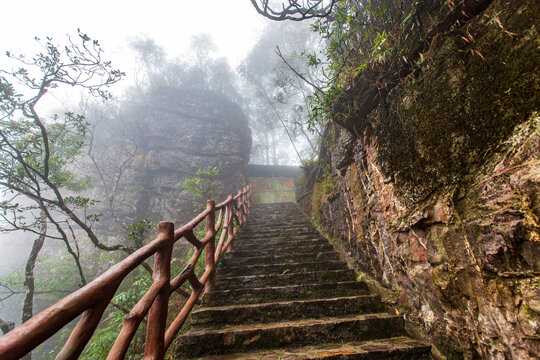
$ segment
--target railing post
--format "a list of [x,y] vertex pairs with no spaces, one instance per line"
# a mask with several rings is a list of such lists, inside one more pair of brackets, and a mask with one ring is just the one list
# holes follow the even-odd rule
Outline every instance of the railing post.
[[242,191],[241,188],[238,192],[238,196],[239,195],[237,199],[238,203],[237,205],[238,207],[238,214],[239,226],[243,224],[244,220],[244,216],[243,199]]
[[215,202],[212,200],[207,200],[207,209],[210,208],[211,210],[208,214],[206,218],[206,235],[211,234],[211,238],[205,248],[205,272],[208,271],[209,272],[209,276],[206,282],[205,288],[204,292],[207,293],[213,290],[215,286],[215,233],[216,235],[215,226]]
[[243,197],[244,215],[244,221],[247,221],[247,216],[249,211],[248,206],[248,201],[247,186],[243,188]]
[[100,294],[103,300],[94,307],[85,311],[82,316],[80,321],[70,335],[70,337],[56,357],[55,360],[78,359],[84,348],[92,336],[102,316],[113,296],[116,289],[114,286],[111,286],[111,290],[107,293]]
[[174,225],[170,222],[160,222],[158,226],[158,239],[166,239],[162,248],[155,254],[154,269],[152,278],[154,283],[158,282],[162,284],[161,289],[158,295],[155,299],[149,311],[144,356],[144,360],[163,360],[165,353],[165,332],[168,309],[168,304],[170,292],[170,268],[172,249],[174,242]]
[[249,184],[247,187],[247,203],[248,215],[250,211],[251,210],[252,198],[251,186]]
[[234,199],[227,204],[227,208],[228,210],[227,212],[228,216],[226,220],[228,225],[227,232],[227,240],[232,239],[230,242],[229,246],[227,249],[227,253],[230,253],[232,250],[234,245],[234,241],[233,237],[234,233],[234,223],[233,219],[234,219],[233,213],[234,209],[234,204],[233,206]]

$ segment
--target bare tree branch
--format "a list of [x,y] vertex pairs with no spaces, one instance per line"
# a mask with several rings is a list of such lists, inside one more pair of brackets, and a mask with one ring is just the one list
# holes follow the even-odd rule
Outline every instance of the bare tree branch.
[[323,95],[323,90],[318,86],[309,80],[290,65],[286,59],[285,59],[280,50],[279,46],[275,46],[277,50],[275,52],[282,61],[287,65],[290,70],[294,72],[294,74],[300,78],[305,82],[314,88],[318,95]]
[[286,2],[282,2],[281,6],[272,7],[270,4],[270,0],[250,0],[258,13],[269,19],[276,21],[290,20],[295,21],[300,21],[313,18],[323,18],[328,16],[332,11],[337,0],[305,0],[301,1],[295,0],[290,0]]

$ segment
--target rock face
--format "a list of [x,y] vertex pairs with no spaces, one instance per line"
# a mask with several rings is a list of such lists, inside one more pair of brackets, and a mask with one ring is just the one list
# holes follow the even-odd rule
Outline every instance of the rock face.
[[[328,129],[327,137],[332,144],[321,157],[328,163],[327,171],[334,177],[320,176],[312,187],[313,195],[302,200],[303,208],[315,218],[326,232],[342,244],[357,268],[371,276],[395,295],[396,304],[412,319],[417,315],[422,332],[449,359],[523,359],[540,357],[540,185],[540,38],[538,33],[539,1],[494,1],[483,1],[484,6],[460,28],[435,37],[423,64],[378,100],[368,112],[355,113],[347,125],[349,131],[335,125]],[[342,106],[362,109],[367,97],[364,90],[358,87],[350,90]],[[501,26],[492,26],[494,17],[500,21]],[[468,33],[475,42],[466,42]]]
[[156,221],[170,219],[175,222],[187,220],[193,216],[192,196],[181,186],[184,180],[195,175],[197,169],[204,169],[210,166],[216,167],[219,171],[216,181],[215,201],[222,201],[229,194],[246,185],[247,181],[246,173],[251,145],[251,132],[247,124],[247,120],[238,105],[214,93],[203,91],[168,89],[153,94],[150,99],[151,106],[147,109],[145,121],[147,132],[144,138],[146,161],[139,174],[144,191],[138,199],[137,208],[144,212],[141,217],[148,217]]

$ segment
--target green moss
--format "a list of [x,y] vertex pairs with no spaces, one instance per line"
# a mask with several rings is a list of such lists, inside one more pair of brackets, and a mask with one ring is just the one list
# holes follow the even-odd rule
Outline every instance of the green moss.
[[[404,201],[419,202],[441,185],[465,185],[472,180],[472,174],[492,154],[500,149],[501,145],[512,133],[516,125],[525,122],[533,112],[540,108],[540,80],[538,76],[540,60],[540,51],[537,44],[538,32],[534,25],[540,16],[540,6],[532,0],[522,2],[511,3],[511,8],[495,3],[488,11],[470,20],[467,25],[452,32],[438,35],[424,55],[424,61],[412,75],[403,80],[384,98],[378,102],[378,107],[368,115],[367,121],[360,120],[354,125],[357,135],[372,129],[378,145],[378,160],[385,176],[394,180]],[[371,96],[370,87],[365,86],[349,92],[340,99],[342,108],[354,104],[357,108],[366,108],[362,105]],[[489,21],[495,15],[504,26],[500,27]],[[359,114],[358,119],[365,119],[365,114]]]
[[375,131],[380,148],[379,153],[387,176],[394,176],[404,187],[404,194],[412,200],[419,200],[438,185],[456,183],[457,179],[463,179],[505,140],[510,136],[515,126],[527,120],[532,112],[540,106],[540,81],[537,75],[540,53],[535,41],[524,39],[527,28],[514,22],[534,23],[534,17],[540,14],[531,14],[506,18],[507,26],[514,31],[522,30],[520,38],[513,38],[497,29],[480,24],[474,24],[466,30],[474,33],[474,43],[462,43],[465,32],[448,35],[433,52],[433,57],[422,68],[417,77],[401,84],[379,110],[378,117],[373,118]]
[[528,305],[525,302],[523,305],[522,303],[522,308],[526,316],[529,320],[534,321],[535,319],[535,317]]

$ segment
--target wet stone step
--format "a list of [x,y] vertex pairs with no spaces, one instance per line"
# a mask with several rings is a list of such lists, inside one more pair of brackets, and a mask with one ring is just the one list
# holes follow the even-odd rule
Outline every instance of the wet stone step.
[[278,319],[285,319],[289,320],[312,318],[314,319],[319,318],[362,314],[380,311],[382,307],[379,296],[375,295],[359,295],[355,296],[331,298],[329,299],[312,299],[291,301],[275,302],[260,304],[242,305],[233,305],[218,307],[202,307],[192,312],[192,325],[195,327],[223,324],[241,324],[274,322]]
[[357,341],[402,336],[404,332],[403,319],[399,316],[381,313],[340,318],[311,319],[288,322],[261,324],[237,325],[230,327],[218,326],[214,328],[206,328],[201,330],[193,329],[177,339],[176,354],[188,357],[236,352],[265,348],[273,348],[296,345],[317,344],[322,338],[327,342]]
[[248,223],[263,224],[267,224],[283,222],[293,222],[297,220],[300,221],[305,221],[306,217],[296,209],[292,211],[284,208],[282,212],[266,212],[268,213],[260,212],[253,212],[249,213],[248,218]]
[[335,260],[339,260],[338,255],[333,251],[327,251],[323,252],[318,252],[297,254],[260,256],[248,257],[232,257],[223,259],[223,267],[232,266],[238,266],[260,264],[285,264],[303,262],[322,261]]
[[292,231],[300,229],[304,229],[308,228],[313,229],[313,225],[307,222],[300,223],[297,222],[289,224],[285,223],[276,224],[278,223],[268,224],[259,224],[261,225],[246,224],[243,229],[243,232],[256,233],[267,231]]
[[204,295],[202,302],[204,306],[219,306],[237,304],[255,304],[276,301],[288,301],[302,299],[315,299],[330,298],[342,296],[350,296],[367,294],[369,290],[366,284],[360,281],[345,281],[341,282],[315,283],[305,283],[300,285],[278,286],[272,286],[261,288],[248,288],[238,289],[216,290]]
[[257,220],[253,218],[248,220],[246,223],[246,226],[282,226],[286,225],[289,226],[293,226],[299,224],[304,224],[309,226],[313,226],[312,225],[309,220],[304,217],[297,217],[294,215],[286,217],[269,219]]
[[268,232],[270,233],[275,232],[286,232],[309,231],[317,231],[312,225],[308,224],[304,226],[285,226],[281,227],[269,226],[255,230],[257,231],[248,230],[247,225],[242,231],[242,235],[246,234],[257,235],[263,235]]
[[318,271],[316,270],[331,270],[346,269],[347,267],[343,261],[339,260],[331,260],[329,261],[321,261],[303,262],[283,264],[260,264],[240,266],[236,266],[218,267],[217,272],[218,276],[229,276],[260,275],[274,273],[282,273],[287,270],[291,272]]
[[264,245],[264,249],[287,248],[303,248],[309,245],[315,246],[319,246],[328,245],[329,243],[326,239],[320,238],[304,237],[296,239],[285,238],[281,238],[269,240],[263,242],[259,241],[249,243],[241,242],[236,243],[237,247],[236,246],[235,250],[246,251],[262,251]]
[[324,252],[333,251],[333,247],[329,243],[323,244],[309,244],[309,243],[302,246],[292,246],[261,247],[261,245],[257,251],[251,248],[246,250],[241,246],[236,247],[230,254],[231,257],[251,257],[263,254],[266,256],[275,255],[300,254],[301,253]]
[[296,273],[290,272],[287,268],[280,273],[260,275],[252,275],[229,277],[218,276],[217,279],[215,290],[238,289],[252,287],[279,286],[294,285],[310,282],[316,283],[329,282],[350,281],[355,280],[355,272],[349,269],[331,270],[327,270],[311,272],[300,272]]
[[307,227],[314,228],[313,224],[308,220],[302,217],[302,219],[297,221],[297,220],[290,221],[290,220],[286,218],[278,219],[273,219],[269,221],[265,222],[258,222],[260,223],[255,222],[247,221],[244,226],[244,231],[251,231],[255,228],[258,232],[260,229],[283,228],[285,229],[288,228]]
[[329,344],[291,348],[264,350],[245,353],[238,353],[223,355],[205,356],[204,359],[209,360],[229,360],[233,359],[240,360],[384,360],[428,360],[431,346],[427,343],[405,337],[391,337],[393,338],[371,340],[362,342],[353,342]]
[[300,235],[276,236],[272,237],[260,238],[240,238],[235,240],[235,244],[242,246],[247,245],[245,246],[254,245],[263,246],[266,244],[295,242],[299,241],[312,240],[324,240],[329,243],[318,234],[302,234]]
[[280,236],[287,236],[305,234],[311,234],[320,236],[319,234],[313,227],[309,226],[310,227],[292,228],[288,228],[268,229],[263,231],[251,232],[242,232],[239,238],[264,238]]
[[236,240],[232,251],[218,265],[216,289],[202,297],[202,306],[192,313],[192,329],[177,339],[175,359],[184,359],[188,357],[206,359],[282,360],[319,359],[429,359],[430,345],[404,337],[404,318],[390,314],[381,314],[382,304],[377,295],[370,294],[366,283],[356,280],[355,275],[339,257],[327,240],[323,238],[302,214],[295,204],[254,205],[243,230]]

